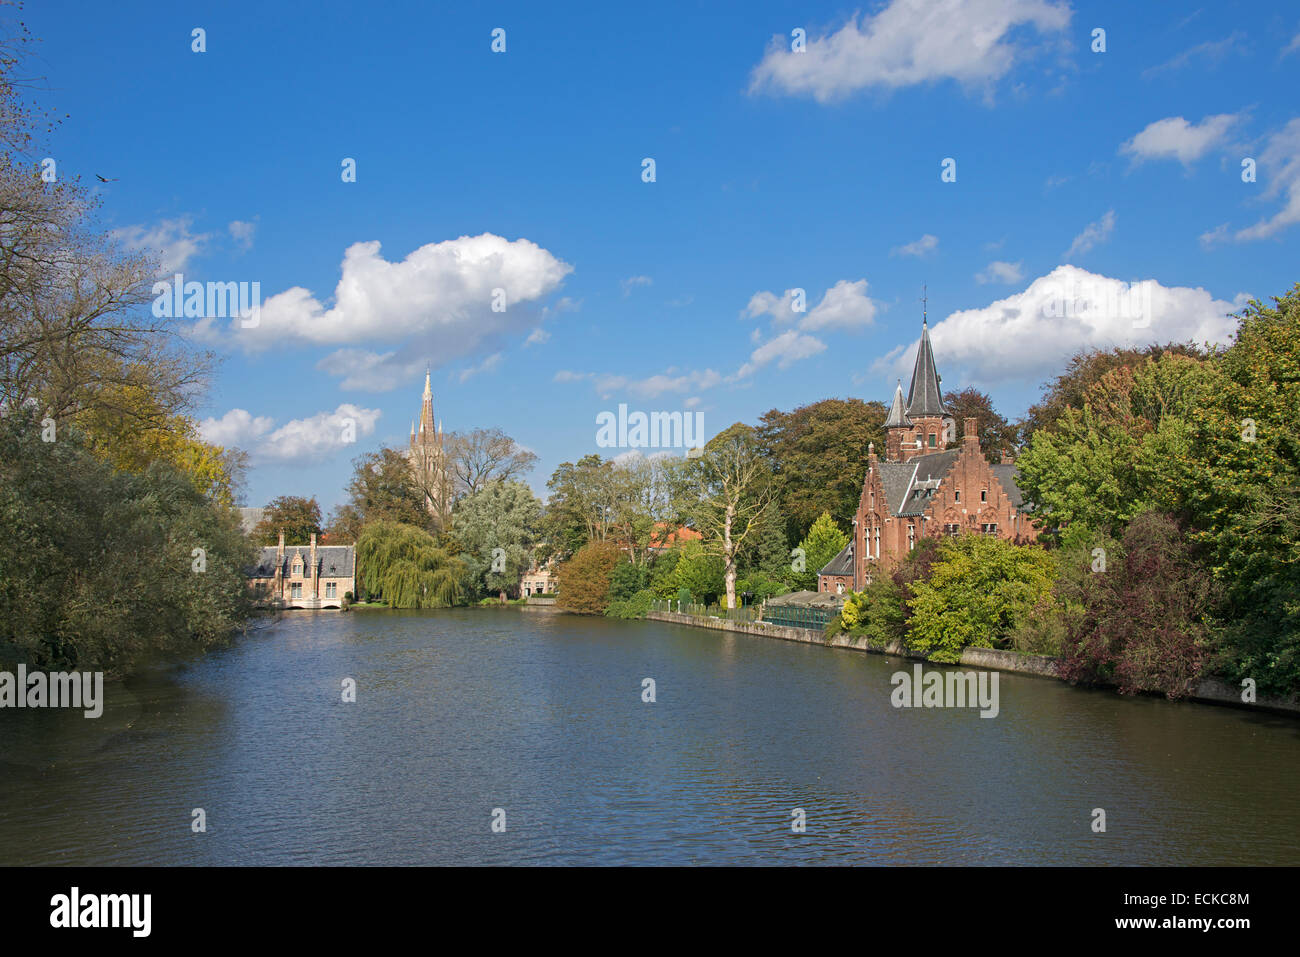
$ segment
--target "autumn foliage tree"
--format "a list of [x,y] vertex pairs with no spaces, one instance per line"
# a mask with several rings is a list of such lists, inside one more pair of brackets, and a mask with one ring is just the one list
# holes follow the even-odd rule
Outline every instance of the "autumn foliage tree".
[[557,605],[569,611],[585,614],[603,614],[608,606],[612,573],[617,563],[626,560],[618,546],[611,541],[595,541],[581,547],[557,569],[558,586]]

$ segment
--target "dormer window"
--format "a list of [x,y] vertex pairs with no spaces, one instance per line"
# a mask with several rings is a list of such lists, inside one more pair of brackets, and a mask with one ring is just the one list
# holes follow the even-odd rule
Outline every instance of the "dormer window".
[[301,563],[296,560],[293,564],[291,573],[293,577],[301,577],[302,575],[303,567]]

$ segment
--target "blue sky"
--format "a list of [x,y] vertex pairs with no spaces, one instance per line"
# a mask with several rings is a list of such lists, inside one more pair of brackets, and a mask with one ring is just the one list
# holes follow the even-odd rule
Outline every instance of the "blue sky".
[[[200,412],[206,436],[251,451],[250,504],[282,494],[316,495],[326,510],[341,500],[355,454],[406,439],[430,365],[437,413],[448,431],[498,425],[541,456],[530,482],[541,493],[554,466],[597,449],[596,416],[606,409],[701,411],[706,433],[829,396],[887,400],[912,361],[924,284],[943,387],[984,389],[1008,417],[1022,413],[1069,354],[1082,346],[1225,337],[1243,296],[1279,295],[1300,277],[1300,9],[1289,3],[1090,4],[1026,0],[851,5],[794,3],[616,5],[371,3],[91,4],[46,0],[23,14],[40,43],[41,104],[69,115],[41,147],[64,176],[95,184],[102,223],[128,248],[148,249],[187,281],[260,282],[263,310],[254,330],[220,318],[192,322],[191,335],[224,358]],[[342,182],[343,159],[356,160],[356,182]],[[505,29],[505,53],[491,51],[493,29]],[[193,28],[205,30],[206,52],[193,52]],[[492,290],[505,289],[505,312],[492,311]],[[956,181],[942,181],[943,160],[955,159]],[[1105,30],[1105,52],[1094,52],[1094,28]],[[655,182],[643,181],[644,159],[654,159]],[[1255,182],[1243,182],[1244,159],[1254,160]]]

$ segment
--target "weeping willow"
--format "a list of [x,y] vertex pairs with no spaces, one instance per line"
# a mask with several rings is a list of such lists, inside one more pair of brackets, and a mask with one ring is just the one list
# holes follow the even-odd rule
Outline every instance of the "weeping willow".
[[364,528],[356,547],[362,586],[370,595],[380,597],[390,608],[439,608],[454,605],[462,599],[462,583],[466,570],[464,563],[441,549],[430,535],[415,527],[393,522],[377,522]]

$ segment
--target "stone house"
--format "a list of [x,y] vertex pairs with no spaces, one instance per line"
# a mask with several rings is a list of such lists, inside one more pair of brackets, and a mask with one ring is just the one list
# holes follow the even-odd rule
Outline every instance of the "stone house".
[[249,585],[258,603],[276,607],[317,609],[322,608],[341,608],[346,594],[356,594],[355,559],[355,545],[319,546],[313,533],[307,546],[286,546],[281,530],[278,545],[261,548],[257,564],[249,571]]

